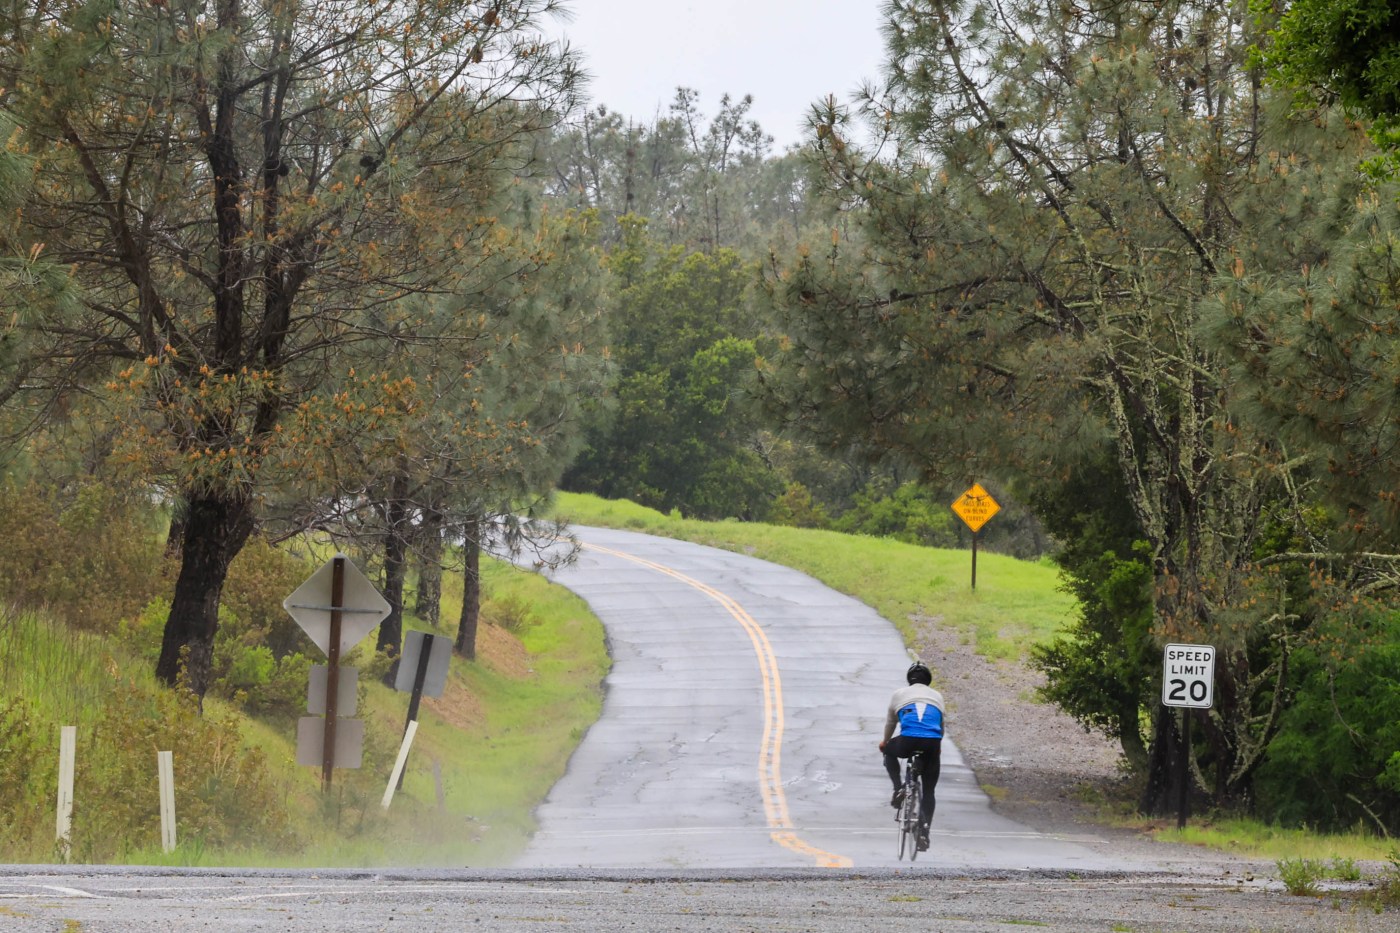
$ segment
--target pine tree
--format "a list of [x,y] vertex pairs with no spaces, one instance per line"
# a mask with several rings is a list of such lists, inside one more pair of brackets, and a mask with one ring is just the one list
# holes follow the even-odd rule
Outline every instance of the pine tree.
[[[1040,499],[1108,462],[1128,506],[1112,540],[1142,539],[1150,586],[1152,640],[1214,643],[1219,649],[1216,708],[1202,721],[1198,758],[1214,765],[1213,780],[1197,771],[1196,783],[1222,801],[1242,797],[1275,729],[1297,615],[1275,610],[1280,583],[1256,571],[1255,552],[1285,493],[1284,450],[1231,417],[1228,368],[1197,328],[1202,309],[1234,262],[1243,205],[1263,196],[1271,149],[1304,145],[1322,159],[1321,134],[1289,136],[1286,101],[1271,101],[1246,65],[1253,23],[1241,5],[1223,0],[1053,4],[902,0],[890,5],[888,88],[862,104],[872,142],[862,141],[857,114],[830,107],[815,130],[826,198],[839,210],[830,238],[769,275],[767,289],[786,326],[787,344],[764,376],[775,409],[796,411],[828,441],[863,443],[917,464],[929,479],[1009,473]],[[1169,760],[1177,743],[1175,717],[1150,702],[1145,810],[1168,810]],[[1126,677],[1102,713],[1132,730],[1141,717],[1123,714],[1121,697],[1148,702],[1157,672],[1139,646],[1124,646]],[[1110,568],[1136,558],[1126,547]]]
[[230,562],[253,530],[262,494],[316,459],[316,445],[341,434],[346,421],[371,422],[392,410],[394,378],[372,380],[340,366],[342,349],[384,339],[375,312],[408,294],[450,291],[464,264],[452,261],[472,240],[443,231],[435,199],[470,203],[478,178],[517,168],[504,161],[508,140],[550,122],[570,101],[573,60],[540,40],[532,26],[555,6],[553,0],[416,3],[234,0],[132,4],[95,0],[84,4],[34,8],[5,52],[1,105],[41,168],[25,210],[28,224],[56,262],[71,267],[84,290],[85,310],[38,321],[35,360],[69,383],[105,383],[126,431],[127,449],[179,503],[181,564],[156,674],[202,695],[207,685],[221,589]]

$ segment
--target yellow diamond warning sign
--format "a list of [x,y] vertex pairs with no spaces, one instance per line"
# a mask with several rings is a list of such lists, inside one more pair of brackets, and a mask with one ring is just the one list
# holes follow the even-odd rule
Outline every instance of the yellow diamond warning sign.
[[999,505],[987,491],[978,484],[974,485],[952,504],[951,508],[969,527],[975,533],[999,511]]

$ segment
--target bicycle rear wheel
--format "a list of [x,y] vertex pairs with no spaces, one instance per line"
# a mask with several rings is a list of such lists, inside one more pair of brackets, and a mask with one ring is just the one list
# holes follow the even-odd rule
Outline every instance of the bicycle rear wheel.
[[899,808],[896,812],[895,818],[897,830],[897,853],[900,860],[905,858],[906,849],[909,844],[909,838],[905,830],[904,813],[904,808],[902,802]]
[[917,859],[922,787],[920,778],[915,774],[904,804],[904,831],[911,862]]

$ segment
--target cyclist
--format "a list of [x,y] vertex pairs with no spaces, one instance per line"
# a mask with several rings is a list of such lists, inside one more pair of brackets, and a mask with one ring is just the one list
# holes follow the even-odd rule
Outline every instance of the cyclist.
[[934,790],[940,775],[941,761],[941,743],[944,732],[945,703],[942,694],[931,687],[932,676],[929,667],[916,660],[906,671],[907,686],[896,690],[890,700],[882,739],[878,746],[883,753],[885,767],[894,787],[891,805],[897,808],[902,804],[903,794],[899,759],[906,759],[922,751],[922,796],[917,847],[919,851],[927,851],[929,829],[935,806]]

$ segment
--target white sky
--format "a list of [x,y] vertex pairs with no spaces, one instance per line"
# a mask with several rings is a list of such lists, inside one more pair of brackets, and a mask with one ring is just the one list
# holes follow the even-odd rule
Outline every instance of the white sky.
[[736,100],[749,93],[754,99],[750,114],[775,141],[775,152],[799,142],[809,105],[831,94],[846,103],[865,80],[880,78],[883,51],[881,10],[885,0],[568,0],[572,18],[546,30],[566,36],[593,78],[586,92],[593,103],[645,122],[665,113],[678,85],[699,90],[699,108],[708,117],[713,116],[724,92]]

